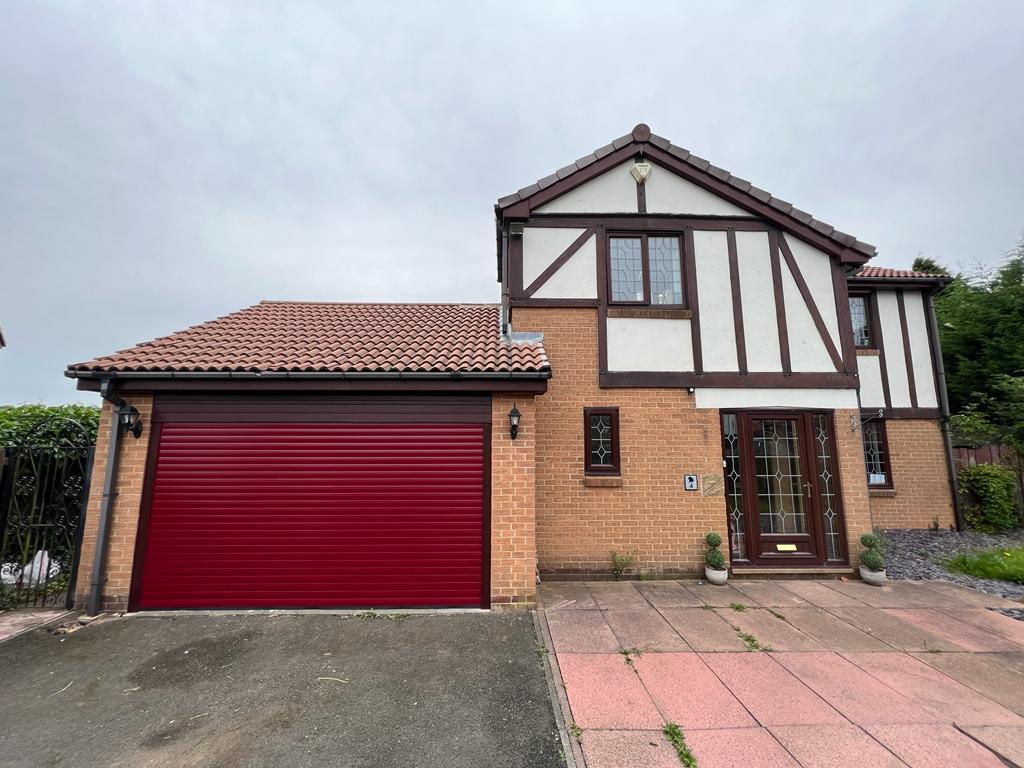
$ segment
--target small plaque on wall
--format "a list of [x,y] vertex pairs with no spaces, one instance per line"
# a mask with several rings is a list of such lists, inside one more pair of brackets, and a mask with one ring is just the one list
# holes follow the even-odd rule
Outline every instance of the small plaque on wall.
[[698,490],[699,484],[697,475],[684,475],[684,489],[688,491],[694,491]]

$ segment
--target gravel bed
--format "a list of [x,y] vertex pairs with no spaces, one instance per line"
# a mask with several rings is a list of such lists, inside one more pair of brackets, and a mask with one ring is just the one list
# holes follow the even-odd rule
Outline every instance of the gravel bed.
[[[939,562],[960,552],[1001,547],[1024,547],[1024,529],[998,534],[988,534],[973,532],[932,531],[917,529],[890,529],[884,531],[886,543],[885,556],[887,577],[894,579],[942,580],[962,585],[990,594],[1018,600],[1024,599],[1024,585],[1002,580],[984,579],[948,570]],[[1024,610],[1020,610],[1020,618],[1024,618]]]

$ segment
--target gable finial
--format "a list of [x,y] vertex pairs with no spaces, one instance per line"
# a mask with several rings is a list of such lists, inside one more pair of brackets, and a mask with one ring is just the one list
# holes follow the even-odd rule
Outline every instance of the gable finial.
[[651,129],[646,123],[639,123],[632,129],[632,135],[635,140],[639,142],[646,142],[650,140],[651,134]]

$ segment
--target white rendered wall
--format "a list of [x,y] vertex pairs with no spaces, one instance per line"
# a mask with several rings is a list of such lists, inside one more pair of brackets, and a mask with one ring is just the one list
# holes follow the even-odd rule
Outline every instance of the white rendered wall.
[[861,406],[865,408],[874,408],[885,407],[885,401],[881,375],[880,360],[878,356],[858,355],[857,362],[860,385]]
[[537,298],[597,298],[596,255],[596,235],[590,237],[576,253],[546,281],[538,289],[533,295]]
[[562,195],[535,210],[540,213],[637,213],[637,196],[636,183],[629,171],[635,163],[630,160]]
[[785,305],[791,368],[795,372],[829,372],[835,370],[835,366],[815,325],[807,305],[785,260],[780,260],[780,265]]
[[648,213],[663,213],[705,215],[740,216],[750,217],[751,213],[724,200],[702,188],[680,177],[673,172],[655,164],[645,184],[646,209]]
[[723,231],[693,231],[700,316],[700,329],[703,367],[705,371],[737,371],[738,367],[727,241],[727,234]]
[[900,319],[895,291],[877,291],[877,299],[880,329],[884,343],[886,368],[888,376],[891,406],[896,408],[911,407]]
[[525,227],[523,237],[523,288],[527,287],[571,245],[585,230],[581,228],[535,227]]
[[607,341],[608,371],[625,372],[693,372],[693,363],[690,321],[640,318],[607,318]]
[[919,291],[904,291],[905,310],[912,357],[918,407],[927,408],[938,407],[937,395],[928,334],[925,307],[922,295]]
[[786,236],[786,242],[789,246],[799,269],[812,295],[816,300],[816,306],[837,349],[841,347],[837,309],[832,277],[832,258],[795,237]]
[[748,367],[750,372],[782,372],[769,250],[767,232],[736,231],[737,252],[743,311],[743,321]]
[[742,409],[775,407],[784,408],[798,408],[857,409],[856,391],[852,389],[785,389],[763,388],[695,388],[696,408]]

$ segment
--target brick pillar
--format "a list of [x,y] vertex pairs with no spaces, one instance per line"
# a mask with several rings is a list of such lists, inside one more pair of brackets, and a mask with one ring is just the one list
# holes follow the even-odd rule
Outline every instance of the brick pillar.
[[[122,611],[127,608],[147,455],[152,427],[152,395],[140,394],[123,398],[139,410],[144,430],[139,439],[123,433],[120,441],[118,471],[114,490],[117,494],[113,503],[108,531],[108,543],[102,605],[104,610]],[[75,607],[79,610],[85,610],[90,586],[111,429],[114,407],[104,400],[102,406],[76,586]]]
[[[492,607],[529,607],[534,604],[536,588],[535,491],[536,460],[535,456],[536,412],[533,395],[494,395],[492,403],[491,465],[491,513],[490,593]],[[517,440],[510,439],[508,414],[514,404],[518,407],[521,417]]]

